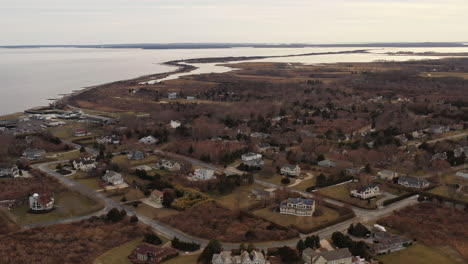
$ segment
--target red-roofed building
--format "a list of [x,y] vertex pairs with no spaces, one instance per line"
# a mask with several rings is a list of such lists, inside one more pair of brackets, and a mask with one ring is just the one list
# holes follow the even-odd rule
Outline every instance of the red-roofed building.
[[174,257],[178,255],[178,251],[172,248],[164,248],[150,244],[146,243],[142,243],[136,247],[130,256],[128,257],[131,262],[135,264],[158,264],[166,260]]
[[36,193],[29,197],[29,199],[30,209],[34,212],[40,213],[41,212],[46,212],[52,210],[54,207],[54,198],[47,194],[40,194]]

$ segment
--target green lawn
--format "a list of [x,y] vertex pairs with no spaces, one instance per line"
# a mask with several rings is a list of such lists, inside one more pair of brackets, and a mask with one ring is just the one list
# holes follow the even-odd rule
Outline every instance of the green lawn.
[[172,215],[179,214],[179,211],[173,209],[165,208],[155,208],[143,203],[142,203],[138,205],[138,207],[134,209],[139,213],[144,215],[152,219],[159,219],[168,216]]
[[140,238],[133,240],[122,245],[118,247],[112,249],[100,256],[92,263],[96,264],[131,264],[131,263],[128,258],[128,257],[132,252],[136,246],[142,243],[143,238]]
[[292,215],[282,214],[278,212],[274,212],[269,208],[265,208],[258,210],[254,211],[253,214],[280,225],[285,226],[289,226],[294,225],[302,227],[306,229],[310,229],[320,225],[324,224],[333,220],[339,217],[339,213],[332,209],[325,207],[321,206],[317,206],[317,210],[320,210],[323,214],[319,216],[296,216]]
[[465,194],[463,191],[459,192],[455,192],[455,190],[450,188],[446,186],[439,186],[429,191],[431,193],[439,195],[453,199],[465,202],[468,202],[468,194]]
[[263,189],[264,187],[254,184],[252,185],[248,185],[239,187],[230,194],[222,196],[212,196],[212,198],[216,200],[221,205],[230,209],[246,208],[251,205],[255,203],[256,201],[250,197],[252,189],[257,188]]
[[193,254],[195,255],[179,256],[177,257],[163,262],[161,263],[168,264],[196,264],[197,262],[197,260],[200,254]]
[[94,201],[75,192],[63,192],[55,197],[55,204],[57,208],[48,213],[42,214],[33,214],[29,213],[29,204],[25,204],[20,206],[14,207],[11,211],[15,218],[16,223],[20,225],[32,224],[33,223],[49,221],[87,215],[97,211],[103,208],[104,206]]
[[406,249],[388,254],[378,256],[377,259],[384,262],[386,264],[447,264],[466,263],[453,258],[447,254],[444,249],[432,248],[427,247],[421,244],[414,244]]
[[317,192],[324,195],[343,202],[371,209],[376,209],[376,201],[383,196],[379,196],[373,199],[371,199],[369,203],[368,200],[362,200],[358,198],[354,198],[350,196],[350,191],[354,189],[357,183],[345,183],[347,184],[342,184],[328,187],[319,189]]

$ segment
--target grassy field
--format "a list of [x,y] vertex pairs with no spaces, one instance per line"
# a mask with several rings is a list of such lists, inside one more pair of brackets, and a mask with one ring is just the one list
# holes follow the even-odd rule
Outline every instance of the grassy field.
[[136,246],[140,244],[142,242],[143,238],[140,238],[133,240],[124,244],[119,247],[113,248],[97,258],[96,259],[93,263],[96,264],[131,264],[131,263],[128,258],[128,257],[132,252]]
[[376,209],[376,201],[382,197],[380,196],[376,197],[368,202],[368,200],[362,200],[358,198],[354,198],[350,196],[350,191],[354,189],[356,185],[355,183],[345,183],[347,184],[342,184],[328,187],[320,189],[317,192],[324,195],[343,202],[371,209]]
[[33,223],[49,221],[56,220],[73,217],[81,216],[90,214],[99,210],[103,208],[103,205],[99,204],[92,200],[77,193],[73,192],[64,192],[55,197],[55,204],[57,208],[52,211],[48,213],[42,214],[32,214],[28,212],[29,208],[29,204],[25,204],[14,208],[11,211],[15,218],[17,224],[24,225]]
[[332,209],[325,207],[321,206],[317,206],[317,210],[321,210],[323,213],[321,216],[305,217],[296,216],[292,215],[282,214],[275,212],[268,208],[264,208],[259,210],[254,211],[253,214],[283,226],[289,226],[294,225],[302,227],[308,229],[324,224],[335,219],[339,216],[338,212]]
[[160,159],[156,156],[146,156],[144,159],[140,160],[129,160],[127,156],[125,155],[118,155],[113,158],[112,161],[120,165],[128,165],[131,167],[129,168],[141,165],[154,165]]
[[468,79],[468,73],[462,72],[423,72],[422,71],[421,76],[426,77],[433,77],[437,78],[444,77],[457,77],[465,79]]
[[179,211],[173,209],[165,208],[155,208],[143,203],[142,203],[138,205],[138,207],[134,209],[139,213],[140,213],[152,219],[159,219],[168,216],[172,215],[179,214]]
[[421,244],[415,244],[402,251],[395,252],[388,254],[377,256],[378,260],[382,261],[386,264],[401,264],[405,263],[412,264],[446,264],[467,263],[454,258],[445,252],[447,250],[436,248],[430,248],[425,246]]
[[439,186],[429,191],[431,193],[439,195],[453,199],[465,202],[468,202],[468,194],[466,194],[462,192],[455,192],[455,190],[450,188],[446,186]]
[[[132,252],[135,248],[137,246],[143,242],[143,237],[130,241],[118,247],[112,249],[100,256],[92,263],[94,264],[131,264],[128,257]],[[170,240],[165,237],[160,236],[162,243],[160,246],[162,246]]]
[[255,203],[255,200],[250,197],[251,193],[251,190],[255,188],[259,188],[264,189],[260,186],[255,184],[251,185],[249,185],[238,187],[235,191],[230,194],[222,196],[213,196],[212,198],[216,200],[221,205],[230,209],[237,209],[238,206],[243,209]]
[[[290,188],[301,191],[306,191],[307,188],[315,185],[316,183],[316,179],[314,176],[312,179],[308,179],[303,181],[299,184]],[[294,181],[291,182],[294,183]]]
[[178,257],[162,262],[165,264],[196,264],[197,262],[197,260],[200,254],[193,254],[195,255],[179,256]]

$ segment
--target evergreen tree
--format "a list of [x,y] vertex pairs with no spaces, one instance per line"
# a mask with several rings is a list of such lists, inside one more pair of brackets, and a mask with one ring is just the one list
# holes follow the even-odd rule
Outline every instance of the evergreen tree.
[[222,247],[219,241],[217,240],[210,240],[210,241],[201,254],[198,259],[199,262],[206,263],[210,263],[214,254],[218,254],[222,252]]
[[306,246],[303,240],[301,240],[303,239],[299,240],[296,246],[296,249],[300,252],[302,252],[306,247]]

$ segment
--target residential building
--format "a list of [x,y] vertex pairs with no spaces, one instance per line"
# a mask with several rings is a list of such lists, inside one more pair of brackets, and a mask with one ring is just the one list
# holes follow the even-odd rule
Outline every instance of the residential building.
[[265,133],[261,132],[254,132],[253,134],[252,132],[250,136],[253,138],[256,138],[265,139],[270,137],[270,134]]
[[120,144],[120,138],[116,135],[113,135],[109,136],[104,136],[96,138],[96,142],[99,144],[113,144],[115,145]]
[[242,162],[245,165],[252,167],[261,167],[265,164],[264,163],[262,159],[262,155],[260,154],[249,152],[251,153],[244,154],[241,156]]
[[464,146],[466,147],[462,147],[454,149],[454,156],[458,158],[459,157],[463,154],[468,158],[468,146]]
[[29,148],[25,150],[22,155],[23,155],[24,158],[31,161],[35,160],[39,160],[45,158],[46,152],[45,150],[39,149],[33,149]]
[[259,143],[258,146],[259,151],[263,152],[269,150],[267,149],[271,148],[270,144],[268,143]]
[[374,239],[374,244],[371,245],[371,251],[375,254],[384,254],[401,250],[412,244],[413,241],[411,239],[401,236],[393,235],[389,233],[382,231],[373,231],[372,235]]
[[170,92],[172,93],[168,93],[168,99],[177,99],[178,98],[178,94],[174,92]]
[[390,181],[398,177],[398,173],[393,171],[387,170],[382,170],[377,173],[379,179]]
[[176,128],[181,126],[181,123],[179,121],[175,120],[171,120],[170,123],[171,128],[175,129]]
[[128,159],[133,160],[141,160],[145,158],[145,154],[141,151],[133,151],[128,154],[127,155]]
[[289,214],[299,216],[312,216],[314,211],[315,211],[315,200],[311,199],[295,198],[289,198],[281,202],[280,207],[280,213],[285,214]]
[[54,198],[47,194],[41,193],[34,193],[33,195],[29,197],[29,202],[30,210],[33,212],[38,213],[47,212],[53,209],[54,207]]
[[181,165],[177,162],[169,160],[167,160],[163,159],[160,164],[160,168],[170,171],[179,171],[181,169]]
[[232,256],[231,252],[225,251],[222,252],[218,254],[214,254],[212,258],[212,264],[268,264],[270,263],[266,260],[264,255],[260,251],[254,250],[250,253],[246,252],[248,251],[243,251],[240,255]]
[[73,161],[72,163],[75,169],[83,171],[88,172],[95,168],[96,168],[96,160],[90,157],[84,157]]
[[14,164],[12,164],[0,163],[0,177],[19,177],[19,171],[18,167]]
[[159,140],[154,137],[150,135],[151,136],[144,137],[139,140],[140,143],[149,145],[156,144]]
[[280,173],[283,175],[295,177],[300,176],[301,172],[301,168],[297,165],[285,164],[281,169]]
[[430,182],[424,179],[420,178],[411,177],[405,176],[401,176],[398,180],[398,184],[406,187],[411,188],[422,189],[430,186]]
[[87,131],[84,129],[78,129],[73,131],[73,136],[76,137],[83,137],[87,135]]
[[321,161],[320,162],[319,160],[318,165],[322,167],[333,168],[337,166],[338,165],[334,162],[330,160],[326,159]]
[[215,178],[214,171],[214,170],[207,169],[203,168],[197,168],[199,169],[195,169],[194,175],[191,177],[197,180],[210,180]]
[[194,96],[188,96],[187,95],[186,100],[194,100],[197,98]]
[[150,200],[155,203],[160,207],[162,207],[163,200],[164,196],[164,193],[161,191],[157,190],[153,190],[150,196]]
[[363,185],[357,186],[357,188],[356,189],[351,191],[351,196],[365,200],[365,199],[369,199],[377,196],[380,195],[380,190],[377,184],[370,184],[368,185]]
[[305,264],[352,264],[353,260],[353,257],[348,248],[344,248],[330,251],[317,252],[310,248],[308,248],[303,251],[302,256]]
[[119,185],[124,183],[124,181],[122,175],[116,172],[112,171],[107,171],[103,177],[102,176],[103,181],[109,184],[114,185]]
[[135,248],[130,256],[128,257],[131,262],[135,264],[158,264],[164,261],[177,256],[179,254],[178,251],[170,247],[161,247],[147,243],[142,243]]
[[445,126],[438,125],[434,125],[429,128],[429,132],[433,134],[441,134],[445,132],[447,132],[451,129],[449,127]]
[[447,160],[448,156],[447,158],[447,153],[445,152],[440,152],[442,153],[437,153],[432,156],[431,161],[436,160]]

